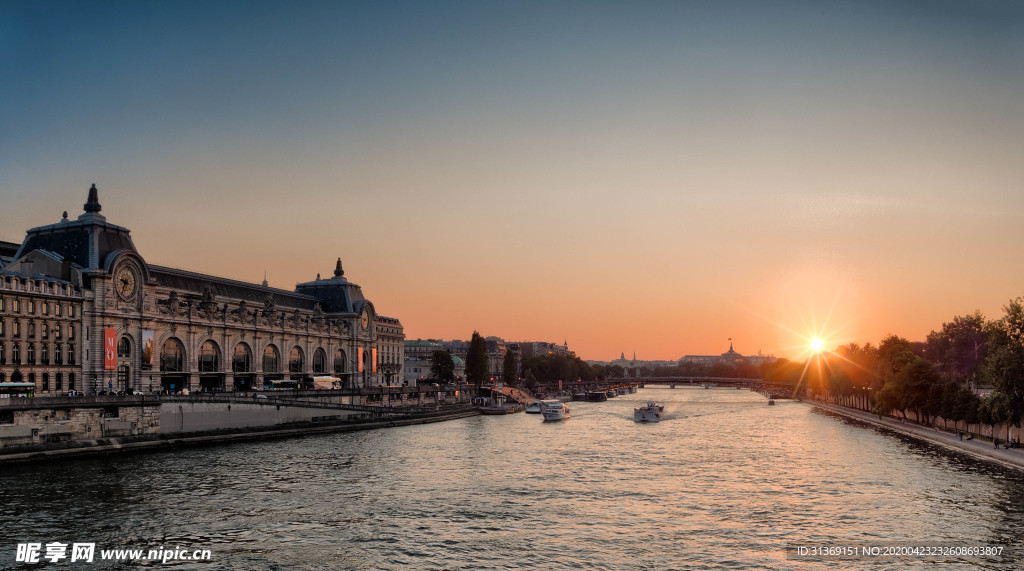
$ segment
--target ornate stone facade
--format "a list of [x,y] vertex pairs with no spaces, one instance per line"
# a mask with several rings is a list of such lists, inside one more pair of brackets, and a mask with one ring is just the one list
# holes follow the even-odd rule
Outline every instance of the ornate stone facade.
[[[31,229],[15,255],[0,273],[5,283],[55,283],[73,300],[81,339],[78,391],[206,391],[312,387],[313,376],[339,377],[347,388],[387,383],[383,368],[394,374],[401,373],[403,329],[398,319],[380,316],[357,284],[347,281],[338,259],[333,277],[299,284],[290,291],[150,264],[136,251],[128,229],[105,222],[94,184],[82,215],[75,222],[65,218],[57,224]],[[398,363],[398,371],[384,368],[385,363]],[[18,292],[19,300],[31,294]]]

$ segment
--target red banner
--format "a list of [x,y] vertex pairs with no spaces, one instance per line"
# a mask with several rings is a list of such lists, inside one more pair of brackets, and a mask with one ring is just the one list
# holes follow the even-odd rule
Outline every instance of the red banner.
[[116,329],[112,328],[104,328],[104,370],[116,370]]

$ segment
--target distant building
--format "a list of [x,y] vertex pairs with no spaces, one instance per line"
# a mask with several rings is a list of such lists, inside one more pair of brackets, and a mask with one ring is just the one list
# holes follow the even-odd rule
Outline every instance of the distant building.
[[339,376],[347,387],[379,385],[400,377],[404,359],[404,333],[400,320],[380,315],[358,285],[346,280],[339,258],[332,277],[298,284],[293,292],[275,288],[151,264],[134,246],[129,229],[106,222],[93,184],[82,215],[71,221],[65,212],[60,222],[31,229],[12,255],[10,242],[0,245],[0,381],[32,382],[37,394],[78,391],[227,390],[311,386],[313,376]]
[[723,364],[735,367],[742,364],[758,367],[765,362],[773,362],[777,360],[774,356],[768,355],[764,355],[759,351],[756,356],[745,356],[735,351],[732,342],[730,342],[729,350],[719,355],[686,355],[679,359],[678,364],[687,363],[693,363],[708,366]]

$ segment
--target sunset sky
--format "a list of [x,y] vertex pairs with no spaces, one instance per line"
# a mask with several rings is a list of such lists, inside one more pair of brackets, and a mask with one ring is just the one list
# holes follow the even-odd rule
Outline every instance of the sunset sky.
[[147,262],[255,282],[286,288],[331,272],[337,257],[381,313],[401,319],[408,338],[468,338],[474,330],[512,340],[566,341],[582,358],[676,359],[685,354],[722,353],[733,338],[737,352],[799,356],[814,328],[824,329],[827,344],[876,342],[890,332],[918,340],[954,317],[979,309],[992,319],[1024,286],[1024,3],[993,1],[679,1],[254,2],[58,2],[7,0],[0,7],[0,240],[20,242],[26,229],[80,214],[90,184],[96,183],[107,221],[128,227]]

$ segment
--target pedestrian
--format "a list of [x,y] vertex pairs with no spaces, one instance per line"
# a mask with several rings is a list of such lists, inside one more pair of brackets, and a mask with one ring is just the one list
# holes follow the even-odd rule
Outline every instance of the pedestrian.
[[960,431],[958,431],[958,436],[961,441],[963,440],[963,433]]
[[999,440],[997,437],[993,437],[994,448],[998,448],[999,446]]

